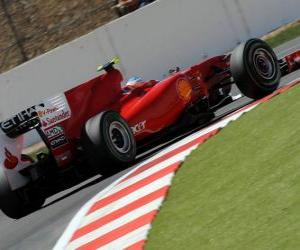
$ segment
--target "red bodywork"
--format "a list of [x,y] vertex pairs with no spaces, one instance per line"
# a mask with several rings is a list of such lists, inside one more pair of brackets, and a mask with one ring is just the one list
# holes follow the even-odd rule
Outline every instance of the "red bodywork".
[[288,74],[297,70],[300,68],[300,51],[296,51],[296,52],[290,54],[285,57],[284,59],[286,62],[288,66],[288,68],[286,74]]
[[[70,118],[60,123],[63,127],[69,142],[70,143],[52,151],[59,165],[65,165],[72,160],[72,156],[76,151],[76,142],[80,137],[81,131],[84,124],[89,118],[103,111],[110,110],[117,111],[128,123],[131,128],[138,127],[133,134],[137,142],[170,126],[176,122],[186,108],[201,97],[208,96],[221,78],[216,76],[212,66],[223,69],[229,66],[227,56],[219,56],[207,60],[188,69],[178,72],[159,82],[153,80],[145,83],[129,92],[120,86],[123,79],[122,75],[119,70],[113,69],[104,74],[74,88],[65,92],[65,95],[71,110],[72,114]],[[66,155],[67,151],[68,157],[60,157]],[[139,127],[140,123],[143,127]],[[60,158],[64,158],[63,162]]]
[[[230,66],[230,55],[221,55],[207,60],[182,71],[180,71],[159,82],[155,81],[149,81],[129,92],[120,86],[123,79],[122,75],[119,70],[113,69],[85,83],[65,92],[66,98],[71,110],[72,114],[70,118],[60,123],[64,129],[66,136],[68,140],[68,144],[51,151],[56,159],[59,166],[65,166],[76,157],[76,147],[81,135],[82,128],[86,121],[93,116],[103,111],[110,110],[116,111],[128,122],[129,126],[133,129],[135,138],[137,142],[158,132],[174,124],[180,117],[187,108],[191,106],[203,97],[209,97],[215,93],[220,87],[220,82],[231,77],[231,73],[227,70]],[[287,74],[300,68],[300,50],[280,59],[286,68],[282,73]]]
[[[21,112],[12,119],[2,123],[2,129],[13,128],[22,128],[20,121],[24,121],[26,114],[28,119],[32,119],[36,109],[39,119],[43,118],[38,113],[54,113],[55,121],[47,124],[40,120],[44,132],[40,133],[55,159],[58,166],[64,167],[77,158],[79,152],[81,132],[87,120],[104,111],[116,111],[125,119],[131,128],[138,145],[144,139],[156,134],[160,131],[176,124],[179,119],[187,110],[192,110],[194,106],[198,108],[199,101],[208,100],[209,109],[218,106],[220,89],[224,96],[229,95],[231,85],[233,81],[230,69],[230,55],[221,55],[209,59],[184,70],[174,73],[160,82],[152,80],[138,85],[129,91],[127,87],[122,87],[123,77],[119,70],[112,68],[106,69],[106,73],[67,91],[57,99],[50,98],[41,104]],[[281,71],[283,75],[290,73],[300,68],[300,50],[279,60]],[[66,112],[62,114],[61,103],[66,107]],[[53,102],[55,106],[47,105],[49,99]],[[32,126],[28,121],[26,125],[30,130]],[[53,132],[55,128],[59,130],[57,135]],[[20,135],[26,132],[16,132]],[[43,108],[39,112],[39,106]],[[205,109],[200,112],[207,112]],[[48,131],[52,130],[53,134]]]

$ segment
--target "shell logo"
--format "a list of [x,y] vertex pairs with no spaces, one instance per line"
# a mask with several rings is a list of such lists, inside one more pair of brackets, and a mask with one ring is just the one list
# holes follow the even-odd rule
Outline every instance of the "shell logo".
[[191,100],[192,94],[192,87],[190,83],[187,79],[183,78],[179,79],[178,78],[177,85],[177,91],[179,98],[186,102],[189,102]]

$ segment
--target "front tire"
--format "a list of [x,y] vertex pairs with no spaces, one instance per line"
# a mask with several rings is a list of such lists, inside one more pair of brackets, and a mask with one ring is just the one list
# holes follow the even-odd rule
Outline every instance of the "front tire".
[[95,170],[103,174],[107,174],[125,167],[130,163],[134,161],[136,154],[136,143],[132,132],[126,121],[116,112],[112,111],[106,111],[108,112],[103,112],[93,117],[87,121],[83,129],[81,141],[83,148],[90,163]]
[[280,68],[277,57],[274,52],[272,48],[265,42],[259,39],[251,39],[246,42],[240,45],[232,52],[230,62],[230,66],[232,75],[237,85],[240,90],[244,95],[253,99],[258,99],[263,97],[271,93],[276,90],[280,82],[281,77],[281,73]]

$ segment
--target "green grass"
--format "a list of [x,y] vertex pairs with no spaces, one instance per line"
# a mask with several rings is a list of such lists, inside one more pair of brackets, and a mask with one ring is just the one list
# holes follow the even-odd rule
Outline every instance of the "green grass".
[[269,102],[244,115],[237,121],[230,124],[217,135],[201,146],[190,155],[177,173],[167,198],[154,223],[145,249],[163,250],[192,249],[300,249],[300,243],[300,97],[300,85],[289,91],[273,99]]
[[276,47],[284,43],[296,38],[300,36],[300,23],[298,22],[283,30],[282,32],[281,32],[271,37],[266,39],[266,40],[272,47]]

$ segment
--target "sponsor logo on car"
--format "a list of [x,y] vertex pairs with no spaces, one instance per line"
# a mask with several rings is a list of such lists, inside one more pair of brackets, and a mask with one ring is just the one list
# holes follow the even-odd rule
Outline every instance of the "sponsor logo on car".
[[42,121],[42,125],[44,128],[51,127],[51,126],[63,121],[69,118],[71,115],[70,111],[66,111],[62,110],[63,111],[58,112],[54,115],[41,120]]
[[50,139],[56,137],[60,135],[64,134],[64,130],[63,130],[62,126],[58,126],[60,125],[53,127],[49,129],[45,130],[45,134],[49,140]]
[[52,149],[55,149],[61,146],[68,144],[67,137],[66,139],[65,135],[60,135],[62,136],[57,137],[50,141],[50,145]]
[[[5,121],[0,123],[0,126],[3,131],[4,132],[6,133],[10,131],[15,128],[22,123],[32,118],[37,115],[36,108],[36,106],[33,106],[20,112],[11,118]],[[39,104],[42,105],[44,104]]]
[[187,79],[183,78],[179,79],[178,79],[176,88],[177,90],[178,95],[180,99],[186,102],[189,102],[191,100],[192,94],[192,87],[190,83]]
[[5,168],[9,169],[13,169],[17,166],[19,161],[17,157],[10,152],[7,148],[4,148],[5,157],[4,164]]
[[143,131],[146,127],[146,122],[148,121],[143,121],[141,122],[140,122],[137,124],[131,127],[131,129],[134,135],[138,134]]
[[41,121],[42,126],[44,130],[65,120],[71,117],[71,111],[65,96],[64,94],[60,94],[55,96],[44,101],[45,106],[37,109],[37,113]]
[[45,117],[43,116],[49,115],[57,111],[59,111],[59,108],[58,107],[54,107],[52,108],[47,108],[44,110],[38,111],[37,113],[40,118]]

